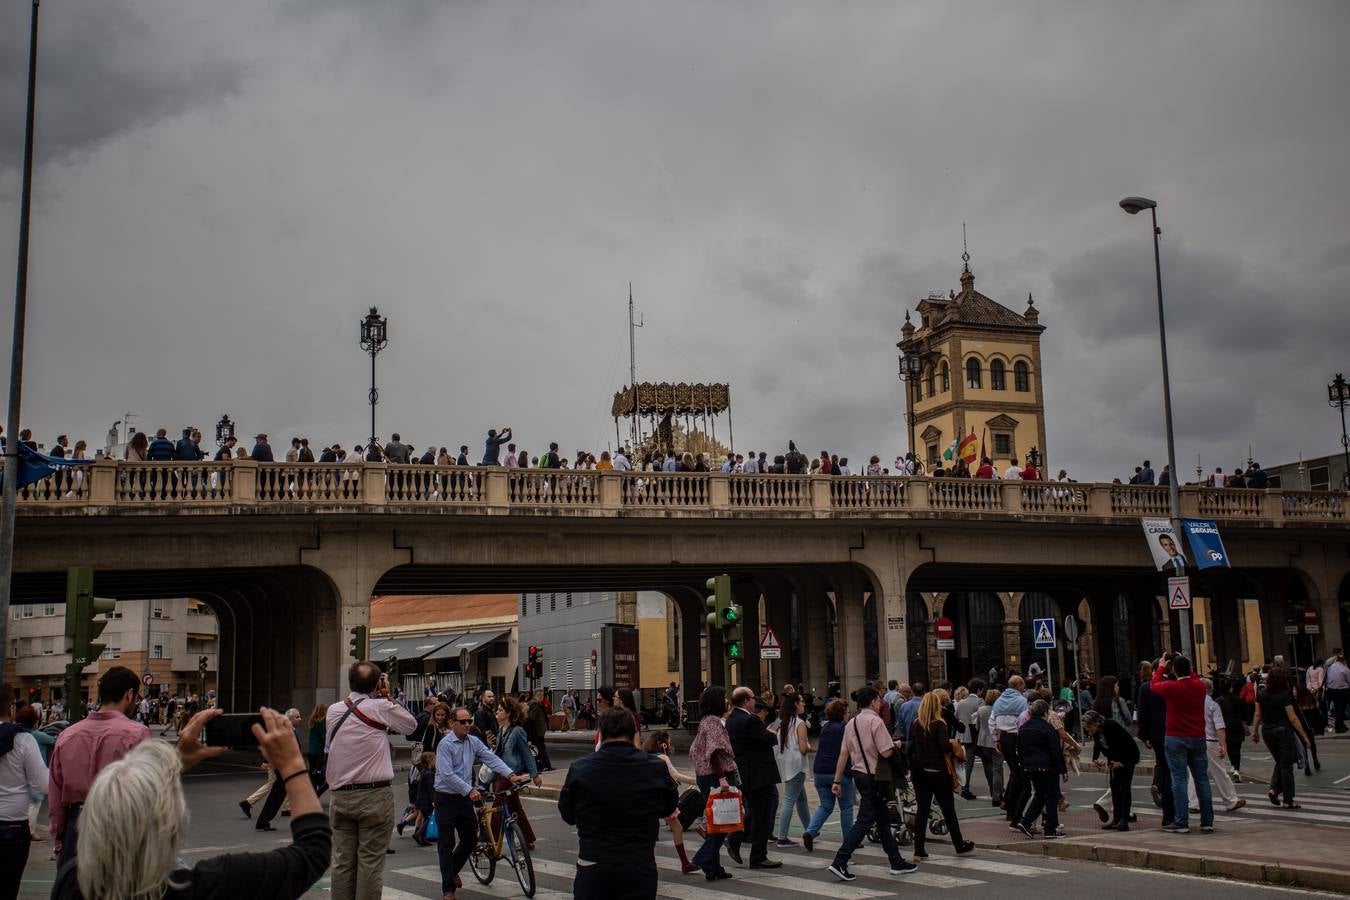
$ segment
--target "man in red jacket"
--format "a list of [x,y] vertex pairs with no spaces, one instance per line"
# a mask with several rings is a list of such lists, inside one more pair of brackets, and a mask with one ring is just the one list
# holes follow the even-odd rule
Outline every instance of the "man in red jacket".
[[1179,799],[1175,804],[1175,821],[1164,823],[1163,830],[1172,833],[1189,833],[1187,795],[1187,774],[1193,778],[1201,814],[1201,830],[1206,833],[1212,832],[1214,819],[1206,750],[1204,704],[1207,691],[1205,682],[1192,671],[1191,663],[1185,656],[1175,656],[1170,663],[1174,679],[1170,680],[1165,677],[1165,660],[1160,660],[1151,680],[1151,691],[1166,701],[1165,732],[1165,753],[1171,775],[1173,797]]

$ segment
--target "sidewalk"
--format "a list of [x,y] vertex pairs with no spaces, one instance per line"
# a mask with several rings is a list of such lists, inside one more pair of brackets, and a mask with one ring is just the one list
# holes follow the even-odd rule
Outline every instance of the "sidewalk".
[[1214,834],[1201,834],[1197,814],[1190,815],[1192,833],[1183,835],[1161,832],[1161,817],[1152,805],[1134,808],[1139,820],[1128,832],[1103,831],[1095,813],[1076,804],[1060,821],[1069,838],[1048,841],[1027,838],[1008,830],[1005,818],[1001,814],[984,818],[961,819],[963,835],[981,845],[1035,856],[1091,861],[1138,868],[1350,894],[1350,881],[1343,868],[1331,867],[1345,858],[1345,830],[1338,828],[1280,828],[1259,820],[1226,818],[1221,815]]

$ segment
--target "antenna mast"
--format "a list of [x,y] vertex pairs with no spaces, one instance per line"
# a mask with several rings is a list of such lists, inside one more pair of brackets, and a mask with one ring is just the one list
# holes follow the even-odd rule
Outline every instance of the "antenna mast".
[[644,321],[635,321],[635,309],[632,290],[632,284],[630,280],[629,285],[628,312],[630,341],[630,385],[633,391],[633,413],[630,430],[630,434],[632,442],[631,450],[635,453],[642,440],[640,421],[640,403],[636,377],[635,345],[636,329],[644,326]]

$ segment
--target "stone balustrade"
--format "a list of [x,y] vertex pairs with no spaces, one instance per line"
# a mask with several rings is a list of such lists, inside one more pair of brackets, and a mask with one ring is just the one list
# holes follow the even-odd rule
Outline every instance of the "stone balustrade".
[[[24,515],[199,513],[242,512],[293,514],[299,512],[442,512],[475,515],[536,515],[810,518],[1002,517],[1071,522],[1167,517],[1170,509],[1166,487],[1102,484],[860,476],[799,476],[754,474],[634,472],[395,465],[383,463],[325,464],[260,463],[249,460],[191,463],[99,460],[87,468],[59,472],[20,491],[20,509]],[[1345,493],[1182,487],[1182,516],[1245,522],[1268,527],[1347,524]]]

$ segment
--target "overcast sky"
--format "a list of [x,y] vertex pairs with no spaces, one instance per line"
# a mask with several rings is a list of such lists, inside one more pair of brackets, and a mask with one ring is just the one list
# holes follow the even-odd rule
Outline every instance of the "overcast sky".
[[[354,445],[367,435],[369,362],[357,345],[358,322],[372,304],[390,317],[390,346],[379,358],[379,427],[416,445],[480,446],[487,427],[512,424],[523,447],[602,448],[615,439],[610,397],[627,381],[627,282],[647,323],[637,336],[639,379],[730,382],[737,450],[829,449],[859,460],[906,450],[895,346],[905,311],[928,292],[957,287],[964,220],[978,289],[1020,312],[1031,292],[1041,313],[1050,464],[1084,480],[1126,476],[1143,457],[1166,458],[1149,224],[1116,206],[1129,193],[1159,200],[1180,469],[1235,467],[1251,450],[1265,465],[1338,451],[1340,421],[1326,403],[1326,381],[1350,363],[1350,179],[1347,175],[1350,4],[1331,2],[602,3],[48,0],[42,7],[35,190],[23,421],[48,445],[60,431],[100,447],[110,424],[130,410],[141,428],[211,427],[227,411],[244,432]],[[9,0],[0,10],[0,357],[8,357],[29,3]]]

